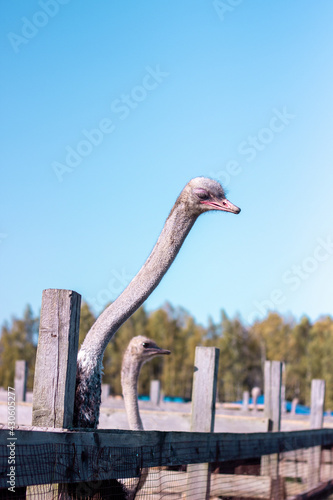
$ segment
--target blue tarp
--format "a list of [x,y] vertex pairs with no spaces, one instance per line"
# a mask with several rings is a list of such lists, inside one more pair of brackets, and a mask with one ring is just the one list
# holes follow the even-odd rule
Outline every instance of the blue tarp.
[[[296,410],[296,414],[309,415],[310,415],[310,408],[304,405],[298,404],[297,403]],[[287,412],[291,412],[292,402],[290,401],[286,401],[286,408]],[[257,400],[257,404],[264,404],[264,396],[260,395]],[[333,412],[324,412],[324,416],[332,416]],[[235,403],[242,404],[242,401],[238,401]],[[250,398],[249,402],[251,405],[252,401],[252,398]]]

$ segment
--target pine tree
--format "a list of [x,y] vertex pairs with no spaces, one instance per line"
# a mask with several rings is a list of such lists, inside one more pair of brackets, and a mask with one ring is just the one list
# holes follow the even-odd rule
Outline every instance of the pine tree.
[[28,371],[27,388],[32,391],[33,385],[33,378],[36,353],[36,344],[38,319],[33,317],[31,307],[27,306],[25,310],[23,320],[13,318],[11,327],[6,323],[2,328],[0,342],[0,385],[6,388],[9,386],[13,387],[15,372],[15,362],[18,360],[25,360],[28,364]]
[[86,335],[94,323],[96,319],[90,307],[87,303],[83,301],[81,305],[80,317],[79,336],[79,349]]
[[308,318],[303,317],[300,322],[293,327],[289,340],[287,364],[286,365],[286,397],[290,400],[297,397],[301,403],[305,404],[309,402],[311,381],[310,377],[309,362],[309,350],[310,334],[312,326]]
[[333,408],[333,319],[328,316],[317,321],[313,326],[310,333],[310,340],[308,349],[309,357],[309,379],[324,379],[326,382],[326,407]]

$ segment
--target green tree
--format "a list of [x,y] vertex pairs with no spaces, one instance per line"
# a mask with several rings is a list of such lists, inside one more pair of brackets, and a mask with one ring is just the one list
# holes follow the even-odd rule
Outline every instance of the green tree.
[[148,333],[149,337],[154,339],[161,347],[171,350],[171,355],[160,360],[158,358],[151,363],[150,372],[147,365],[147,372],[149,375],[147,382],[153,377],[161,380],[162,389],[166,395],[189,399],[191,396],[195,347],[203,344],[206,332],[203,328],[196,324],[192,316],[182,308],[174,308],[168,303],[161,308],[151,314],[148,321]]
[[[161,347],[171,350],[171,355],[163,359],[158,357],[149,362],[142,368],[139,385],[140,392],[149,393],[149,388],[150,380],[155,379],[162,381],[162,389],[167,395],[173,395],[176,390],[174,372],[178,358],[177,353],[177,349],[175,345],[175,340],[177,337],[179,328],[175,319],[170,318],[170,310],[168,311],[170,305],[166,308],[160,308],[149,315],[147,326],[147,336],[156,342]],[[163,368],[163,377],[162,375]]]
[[287,399],[292,400],[295,396],[299,399],[301,403],[305,404],[309,402],[311,380],[310,379],[309,350],[310,334],[312,326],[308,318],[303,317],[299,323],[295,325],[291,332],[288,345],[288,361],[286,365],[286,395]]
[[243,326],[240,318],[236,316],[234,319],[229,319],[223,310],[220,328],[220,337],[216,340],[216,345],[220,350],[219,372],[218,379],[218,395],[221,400],[231,401],[242,398],[242,394],[244,390],[250,390],[252,385],[257,385],[258,379],[260,375],[260,366],[258,358],[259,346],[255,339],[251,337],[249,330]]
[[191,399],[192,395],[193,376],[194,372],[195,352],[197,346],[205,346],[207,343],[206,339],[207,335],[206,329],[196,323],[193,317],[189,316],[187,322],[187,323],[181,333],[182,337],[182,349],[181,347],[182,359],[181,363],[182,371],[182,391],[181,396],[186,399]]
[[2,328],[0,342],[0,385],[5,388],[9,386],[13,387],[15,372],[15,362],[18,360],[25,360],[28,364],[28,371],[27,388],[32,391],[33,385],[33,377],[35,364],[36,350],[36,346],[33,339],[36,338],[36,331],[38,323],[38,319],[33,317],[31,307],[27,306],[22,320],[13,317],[11,326],[5,324]]
[[266,360],[288,361],[289,353],[289,344],[292,331],[294,325],[291,321],[287,321],[277,313],[270,312],[266,318],[259,322],[259,321],[254,324],[251,329],[252,333],[259,343],[261,351],[262,370],[263,368],[263,362]]
[[88,304],[87,303],[83,301],[81,305],[80,317],[79,336],[79,349],[86,335],[94,323],[96,319]]
[[326,382],[326,407],[332,408],[333,404],[333,319],[328,316],[317,321],[313,326],[310,333],[310,340],[308,349],[309,355],[309,379],[324,379]]

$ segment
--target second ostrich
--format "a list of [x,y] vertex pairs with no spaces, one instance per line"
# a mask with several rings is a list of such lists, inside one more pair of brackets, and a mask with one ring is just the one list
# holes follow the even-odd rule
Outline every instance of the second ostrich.
[[[144,363],[160,355],[169,355],[170,351],[159,347],[151,340],[143,336],[136,336],[130,342],[124,354],[121,372],[121,381],[125,407],[130,430],[144,430],[139,410],[138,401],[138,380],[140,371]],[[128,500],[134,499],[139,490],[141,490],[148,476],[148,469],[144,468],[141,473],[135,485],[127,480],[122,480],[121,482],[125,488]]]
[[129,426],[131,430],[143,430],[143,426],[139,411],[138,402],[138,397],[137,388],[139,375],[142,365],[146,362],[159,355],[169,355],[171,351],[160,348],[151,340],[143,336],[137,336],[132,339],[125,352],[123,359],[121,373],[121,381],[125,405]]
[[229,212],[238,214],[240,209],[227,200],[222,186],[215,181],[201,176],[190,181],[185,187],[176,201],[166,221],[162,231],[152,251],[144,265],[122,293],[98,318],[86,336],[78,355],[76,388],[74,412],[74,427],[97,427],[101,400],[101,384],[102,362],[105,349],[108,343],[119,328],[142,304],[157,286],[173,262],[185,239],[200,214],[213,210]]

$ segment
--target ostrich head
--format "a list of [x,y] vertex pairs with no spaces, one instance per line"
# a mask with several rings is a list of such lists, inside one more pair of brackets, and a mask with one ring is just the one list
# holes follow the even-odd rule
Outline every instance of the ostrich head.
[[231,203],[226,197],[223,187],[217,181],[203,177],[198,177],[191,180],[185,187],[177,201],[184,202],[187,210],[189,212],[196,215],[209,211],[214,210],[229,212],[237,214],[240,212],[240,208]]
[[124,358],[130,359],[132,364],[135,364],[141,367],[143,363],[147,362],[154,357],[160,355],[169,355],[171,351],[164,349],[160,348],[155,342],[148,338],[144,336],[135,336],[130,342],[124,354]]

